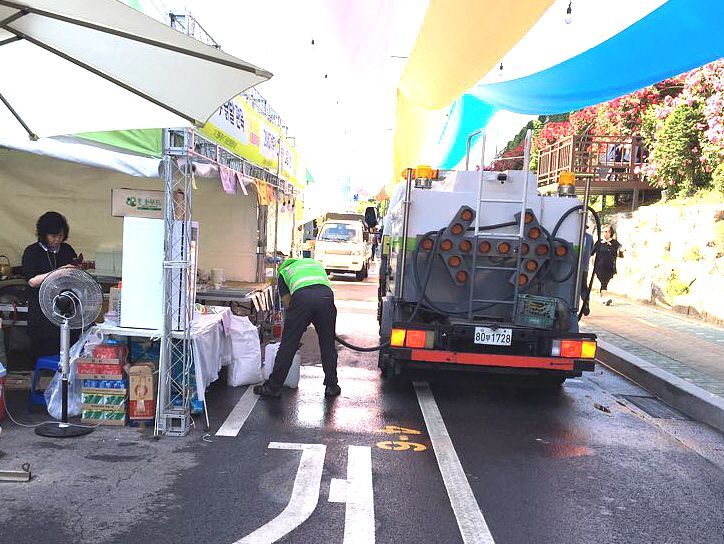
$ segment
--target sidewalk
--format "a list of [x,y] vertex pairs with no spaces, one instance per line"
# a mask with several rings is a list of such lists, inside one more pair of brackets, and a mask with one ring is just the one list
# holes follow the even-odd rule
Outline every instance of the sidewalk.
[[661,310],[622,299],[615,299],[612,305],[607,307],[595,302],[591,302],[591,314],[582,321],[582,330],[595,332],[601,340],[608,342],[682,379],[724,399],[724,329]]

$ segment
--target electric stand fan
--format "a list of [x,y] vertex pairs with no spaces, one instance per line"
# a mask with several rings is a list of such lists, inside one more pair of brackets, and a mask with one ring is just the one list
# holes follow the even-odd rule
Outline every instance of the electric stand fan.
[[53,323],[60,326],[60,368],[61,374],[62,416],[61,421],[44,423],[35,429],[37,435],[54,438],[73,437],[84,435],[93,431],[93,427],[72,424],[68,424],[68,388],[70,368],[70,329],[82,329],[94,323],[100,313],[102,304],[102,292],[99,285],[92,276],[82,270],[74,268],[61,268],[50,273],[41,284],[39,295],[40,306],[45,316]]

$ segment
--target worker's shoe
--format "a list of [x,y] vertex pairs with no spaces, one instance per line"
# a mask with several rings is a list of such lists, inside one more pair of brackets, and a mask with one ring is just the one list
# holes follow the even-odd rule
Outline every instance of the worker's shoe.
[[329,398],[339,396],[341,393],[341,388],[337,385],[327,385],[325,389],[325,391],[324,395]]
[[272,383],[268,380],[263,383],[259,385],[254,386],[253,391],[257,395],[266,397],[275,398],[281,398],[281,387],[280,387]]

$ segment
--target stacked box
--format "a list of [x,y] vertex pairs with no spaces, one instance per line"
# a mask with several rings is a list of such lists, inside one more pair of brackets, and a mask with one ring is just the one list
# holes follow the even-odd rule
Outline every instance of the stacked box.
[[129,378],[129,417],[132,422],[138,425],[154,421],[155,416],[155,410],[156,406],[155,397],[156,389],[154,376],[155,372],[155,364],[151,362],[140,362],[130,366],[126,366],[126,370]]
[[87,409],[84,407],[82,411],[82,417],[81,422],[84,424],[120,426],[124,426],[126,423],[126,417],[125,408],[123,411],[103,410]]
[[96,392],[88,392],[82,391],[82,404],[84,408],[99,410],[125,411],[126,401],[126,395],[104,394],[100,394]]
[[91,424],[114,425],[121,426],[126,424],[126,413],[128,390],[127,382],[124,378],[123,360],[117,359],[91,358],[79,358],[76,363],[78,376],[82,381],[82,423]]
[[122,380],[124,371],[123,362],[119,359],[112,359],[94,358],[91,357],[87,358],[78,358],[76,361],[77,374],[80,379],[107,380]]

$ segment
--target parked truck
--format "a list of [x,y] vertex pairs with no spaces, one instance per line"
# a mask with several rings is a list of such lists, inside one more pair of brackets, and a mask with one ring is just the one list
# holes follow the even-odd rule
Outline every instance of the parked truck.
[[[533,376],[535,381],[556,384],[594,368],[596,335],[579,332],[578,318],[587,308],[587,267],[593,239],[585,230],[587,210],[567,180],[557,196],[538,195],[535,175],[529,171],[527,158],[523,171],[460,171],[441,175],[426,166],[408,170],[406,180],[391,199],[385,222],[379,291],[380,352],[379,365],[385,377],[398,376],[407,369],[468,370]],[[525,154],[529,157],[530,135]]]
[[354,273],[358,282],[367,278],[372,255],[371,232],[364,215],[352,213],[333,213],[329,212],[318,220],[318,232],[314,246],[314,258],[321,262],[328,273]]

